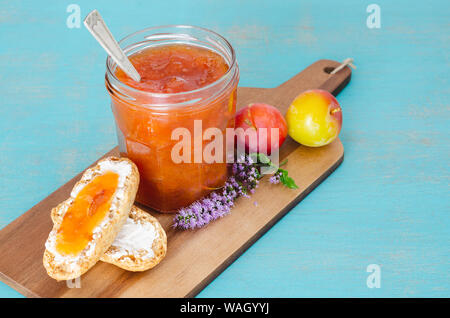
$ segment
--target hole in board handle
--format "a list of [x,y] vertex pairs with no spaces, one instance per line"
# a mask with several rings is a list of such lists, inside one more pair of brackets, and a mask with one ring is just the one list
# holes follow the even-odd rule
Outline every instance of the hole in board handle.
[[336,68],[328,66],[324,68],[323,71],[328,74],[329,74]]

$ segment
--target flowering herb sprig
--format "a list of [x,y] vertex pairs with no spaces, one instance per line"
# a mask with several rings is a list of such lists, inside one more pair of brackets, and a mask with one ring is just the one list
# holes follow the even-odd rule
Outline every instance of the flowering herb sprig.
[[271,168],[275,173],[270,177],[269,181],[273,184],[277,184],[281,182],[282,184],[291,189],[297,189],[298,187],[295,182],[292,178],[288,176],[288,171],[284,169],[280,168],[282,166],[287,163],[287,159],[285,160],[278,166],[271,162],[271,160],[264,154],[252,154],[249,156],[256,156],[257,160],[256,161],[261,163],[264,166]]
[[202,227],[211,222],[230,213],[231,209],[234,205],[234,201],[239,197],[247,197],[254,192],[257,187],[262,176],[260,172],[259,168],[263,166],[273,168],[275,172],[270,178],[270,182],[275,184],[280,182],[288,187],[293,189],[298,188],[292,178],[288,177],[287,171],[274,165],[267,156],[260,154],[249,154],[241,157],[239,161],[231,166],[232,174],[223,187],[218,190],[213,192],[204,198],[191,204],[190,206],[180,209],[174,219],[174,227],[182,229],[193,229]]

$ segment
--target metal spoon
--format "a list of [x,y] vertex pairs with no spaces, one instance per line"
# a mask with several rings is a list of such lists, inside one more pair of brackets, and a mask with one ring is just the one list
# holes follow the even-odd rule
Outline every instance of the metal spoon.
[[120,47],[117,41],[116,41],[97,10],[94,10],[88,14],[84,20],[84,25],[98,42],[105,50],[109,55],[124,72],[136,82],[140,82],[141,78],[139,74],[123,51]]

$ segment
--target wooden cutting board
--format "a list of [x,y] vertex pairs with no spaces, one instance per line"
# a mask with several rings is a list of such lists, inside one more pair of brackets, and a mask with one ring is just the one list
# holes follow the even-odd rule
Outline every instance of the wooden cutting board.
[[[292,190],[279,185],[272,185],[264,178],[256,192],[250,199],[242,198],[238,200],[231,214],[201,229],[193,231],[182,231],[171,228],[173,215],[161,214],[148,210],[159,219],[167,233],[168,241],[168,250],[166,258],[155,268],[146,272],[138,273],[127,272],[112,265],[100,262],[80,278],[80,288],[68,288],[66,282],[58,282],[48,277],[42,263],[45,242],[52,226],[49,210],[68,197],[73,186],[82,174],[75,177],[0,231],[0,279],[26,296],[31,297],[191,297],[196,295],[281,218],[338,167],[343,160],[343,147],[339,139],[324,147],[312,148],[300,146],[288,137],[282,148],[279,159],[289,158],[286,168],[298,184],[299,189]],[[351,70],[347,67],[332,76],[328,73],[340,63],[329,60],[319,60],[277,88],[256,88],[240,87],[238,91],[238,109],[252,102],[263,102],[277,106],[284,114],[292,101],[297,95],[307,89],[322,88],[336,95],[350,80]],[[106,155],[117,155],[119,151],[115,148]]]

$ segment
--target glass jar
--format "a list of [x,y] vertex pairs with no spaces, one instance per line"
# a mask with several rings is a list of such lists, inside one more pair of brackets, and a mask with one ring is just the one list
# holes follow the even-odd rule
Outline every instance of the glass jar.
[[[116,75],[117,66],[111,58],[107,57],[106,87],[111,97],[111,107],[115,117],[120,154],[132,160],[138,167],[140,174],[140,183],[136,201],[161,212],[175,212],[206,195],[213,190],[223,186],[227,178],[227,168],[225,157],[225,129],[234,127],[234,116],[236,108],[236,95],[239,73],[234,50],[227,40],[213,31],[193,26],[165,26],[144,29],[126,37],[118,43],[128,56],[150,47],[166,45],[182,45],[197,46],[211,50],[221,56],[228,65],[228,70],[217,80],[206,86],[189,91],[176,93],[154,93],[134,88],[120,81]],[[203,149],[213,140],[203,140],[203,132],[209,128],[218,128],[222,133],[224,141],[223,159],[211,163],[194,160],[194,153],[200,149],[194,149],[194,138],[198,138],[198,124],[201,120],[201,144]],[[172,149],[181,140],[173,138],[172,133],[176,128],[181,128],[190,133],[191,160],[180,161],[172,159]],[[197,132],[194,131],[194,120],[197,124]]]

